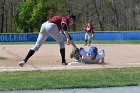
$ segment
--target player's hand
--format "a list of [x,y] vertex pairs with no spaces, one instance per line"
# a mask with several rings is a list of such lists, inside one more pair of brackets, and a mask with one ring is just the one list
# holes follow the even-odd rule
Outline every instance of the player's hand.
[[67,39],[67,45],[70,45],[71,44],[71,40],[69,39]]

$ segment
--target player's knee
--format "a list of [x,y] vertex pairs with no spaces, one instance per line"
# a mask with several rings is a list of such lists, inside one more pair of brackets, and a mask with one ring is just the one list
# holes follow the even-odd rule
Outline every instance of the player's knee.
[[31,49],[31,50],[38,51],[41,46],[33,46]]

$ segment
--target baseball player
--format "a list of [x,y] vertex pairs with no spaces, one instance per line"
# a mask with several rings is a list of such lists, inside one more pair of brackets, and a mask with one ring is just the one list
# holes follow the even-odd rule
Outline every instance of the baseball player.
[[80,50],[75,49],[77,50],[74,49],[71,54],[70,56],[71,58],[75,58],[77,62],[82,62],[86,64],[99,64],[104,63],[104,60],[105,54],[104,50],[100,50],[100,52],[98,52],[98,50],[96,46],[92,46],[90,47],[88,52],[83,48],[78,49]]
[[89,44],[87,44],[90,46],[92,38],[94,37],[93,25],[91,24],[92,20],[91,20],[87,23],[89,24],[86,24],[85,28],[84,26],[85,34],[85,45],[83,46],[86,46],[88,41]]
[[19,66],[23,66],[33,54],[37,51],[38,51],[41,46],[45,41],[49,35],[53,37],[59,44],[60,48],[60,52],[62,61],[62,65],[67,65],[66,61],[65,60],[65,47],[64,42],[62,37],[61,37],[59,32],[61,31],[65,36],[67,39],[67,45],[71,45],[70,44],[75,48],[77,48],[77,47],[73,41],[71,36],[69,35],[68,30],[68,26],[71,26],[74,22],[76,20],[76,16],[73,14],[68,15],[70,16],[65,16],[59,15],[61,16],[55,16],[51,18],[47,21],[42,24],[39,35],[38,36],[36,43],[29,51],[25,58],[20,62],[19,61]]

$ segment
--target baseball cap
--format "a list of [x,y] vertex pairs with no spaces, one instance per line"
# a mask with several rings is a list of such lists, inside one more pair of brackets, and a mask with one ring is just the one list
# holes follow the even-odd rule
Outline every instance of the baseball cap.
[[76,15],[71,13],[71,14],[68,15],[68,17],[73,19],[75,22],[76,18]]
[[93,54],[97,55],[98,50],[97,49],[95,46],[91,46],[89,49],[88,54],[91,54],[89,55]]
[[92,21],[92,19],[91,19],[87,22],[91,23]]

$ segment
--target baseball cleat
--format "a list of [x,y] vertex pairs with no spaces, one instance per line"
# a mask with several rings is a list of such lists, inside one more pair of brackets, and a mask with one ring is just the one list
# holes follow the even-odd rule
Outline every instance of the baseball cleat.
[[20,63],[19,61],[19,66],[23,67],[23,66],[25,63],[25,61],[21,61]]
[[86,46],[88,44],[83,45]]
[[69,64],[65,62],[66,63],[62,63],[62,65],[66,65],[65,66]]

